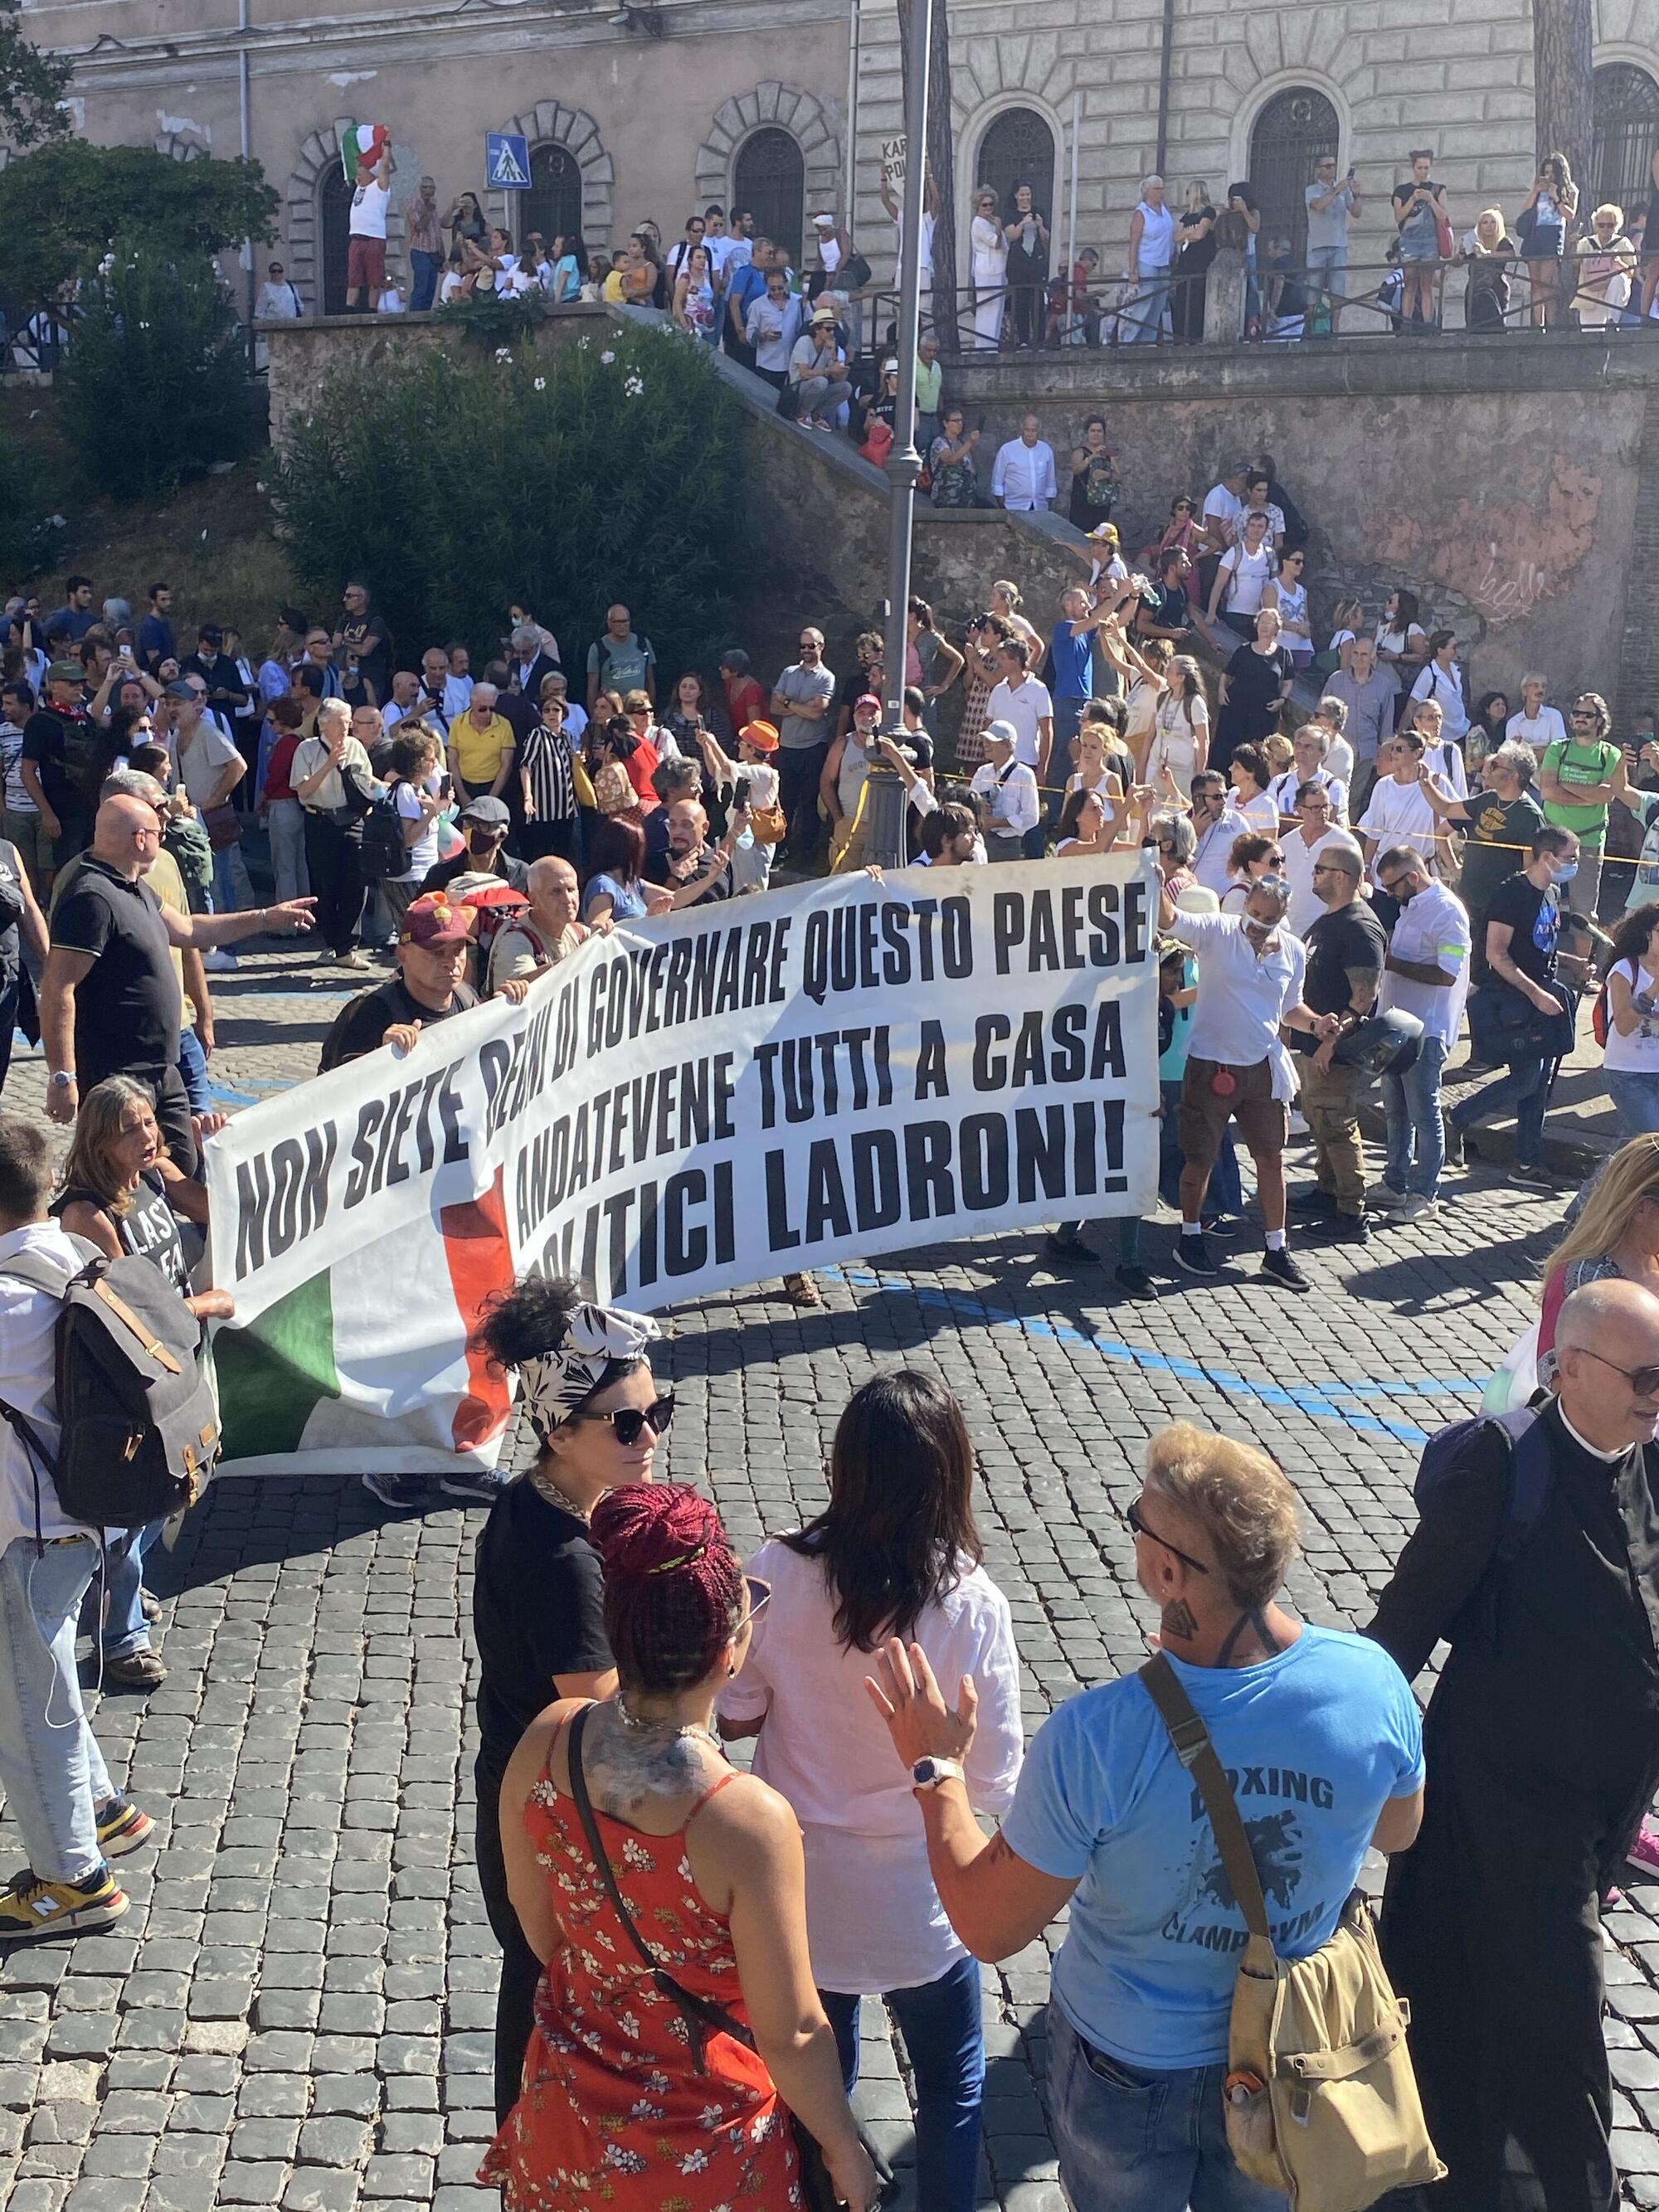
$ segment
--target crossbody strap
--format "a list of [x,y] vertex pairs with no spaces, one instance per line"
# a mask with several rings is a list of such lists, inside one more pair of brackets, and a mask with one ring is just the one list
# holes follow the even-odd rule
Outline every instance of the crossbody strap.
[[1265,1899],[1237,1801],[1207,1730],[1164,1654],[1158,1652],[1139,1669],[1139,1677],[1165,1726],[1182,1765],[1190,1773],[1201,1795],[1232,1892],[1251,1934],[1272,1944]]
[[586,1720],[593,1707],[590,1705],[581,1708],[569,1722],[567,1737],[570,1790],[593,1863],[611,1906],[634,1948],[660,1992],[676,2007],[687,2025],[696,2072],[705,2071],[703,2053],[708,2032],[724,2033],[751,2051],[757,2047],[751,2030],[725,2008],[688,1990],[660,1966],[644,1941],[620,1893],[595,1817],[582,1765],[581,1741]]

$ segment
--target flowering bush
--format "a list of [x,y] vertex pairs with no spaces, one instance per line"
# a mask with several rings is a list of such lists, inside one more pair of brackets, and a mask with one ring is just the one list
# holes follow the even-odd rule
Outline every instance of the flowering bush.
[[399,642],[403,665],[433,641],[465,640],[478,663],[498,653],[508,605],[526,603],[557,633],[568,657],[601,633],[607,605],[623,599],[655,647],[665,678],[705,653],[754,576],[749,421],[702,353],[652,327],[629,325],[601,349],[568,342],[542,354],[512,348],[513,359],[429,352],[404,362],[345,372],[326,384],[312,417],[295,428],[273,488],[278,519],[301,584],[331,601],[349,578],[362,577]]

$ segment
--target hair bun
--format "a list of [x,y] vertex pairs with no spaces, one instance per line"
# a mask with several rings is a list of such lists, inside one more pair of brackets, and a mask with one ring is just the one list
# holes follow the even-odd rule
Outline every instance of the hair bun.
[[714,1550],[730,1549],[714,1504],[695,1490],[679,1484],[635,1483],[609,1492],[594,1508],[590,1524],[591,1539],[601,1555],[607,1580],[664,1575],[696,1565]]

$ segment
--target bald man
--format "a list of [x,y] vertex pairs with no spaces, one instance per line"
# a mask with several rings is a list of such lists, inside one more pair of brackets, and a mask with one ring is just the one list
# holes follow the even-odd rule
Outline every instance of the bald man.
[[179,980],[169,955],[172,947],[203,949],[264,933],[286,933],[310,927],[313,899],[302,898],[248,912],[217,915],[183,914],[165,907],[143,878],[159,850],[161,829],[155,809],[137,796],[120,795],[105,799],[95,817],[93,839],[70,888],[54,908],[40,994],[40,1018],[48,1075],[47,1111],[54,1121],[72,1122],[83,1091],[111,1074],[127,1074],[149,1087],[169,1153],[185,1175],[194,1173],[197,1157],[187,1096],[177,1067],[182,1008]]
[[1428,2199],[1451,2212],[1613,2212],[1619,2187],[1610,2151],[1611,2094],[1601,2024],[1604,1972],[1598,1900],[1614,1882],[1659,1779],[1659,1299],[1638,1284],[1616,1278],[1585,1285],[1565,1301],[1558,1322],[1555,1396],[1538,1417],[1532,1441],[1511,1449],[1504,1426],[1481,1421],[1432,1487],[1369,1631],[1413,1677],[1443,1636],[1452,1647],[1425,1714],[1426,1814],[1416,1847],[1390,1867],[1381,1926],[1385,1962],[1412,2010],[1411,2045],[1431,2132],[1450,2176]]
[[519,979],[530,981],[567,957],[592,934],[609,932],[613,925],[607,920],[594,930],[579,921],[580,884],[572,863],[560,856],[545,856],[532,862],[526,873],[530,908],[505,923],[492,942],[487,985],[490,996],[498,994],[506,981]]

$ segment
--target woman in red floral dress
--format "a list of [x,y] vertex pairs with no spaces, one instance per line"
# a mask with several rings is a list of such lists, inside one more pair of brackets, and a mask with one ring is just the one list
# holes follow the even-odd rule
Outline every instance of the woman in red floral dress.
[[[817,2139],[839,2195],[858,2212],[877,2202],[879,2186],[843,2093],[834,2039],[812,1983],[805,1934],[802,1847],[793,1813],[769,1787],[727,1766],[711,1729],[714,1694],[741,1663],[764,1585],[747,1584],[712,1504],[681,1486],[641,1484],[607,1494],[593,1510],[589,1533],[604,1564],[605,1626],[621,1686],[610,1699],[554,1704],[526,1732],[502,1784],[501,1824],[509,1893],[529,1944],[544,1963],[521,2094],[487,2155],[480,2179],[501,2185],[508,2212],[792,2212],[802,2203],[791,2113]],[[571,1722],[581,1714],[580,1759],[604,1851],[629,1917],[659,1965],[692,1997],[716,2002],[749,2024],[756,2051],[718,2031],[708,2034],[699,2065],[684,2011],[651,1978],[605,1889],[571,1792]]]

